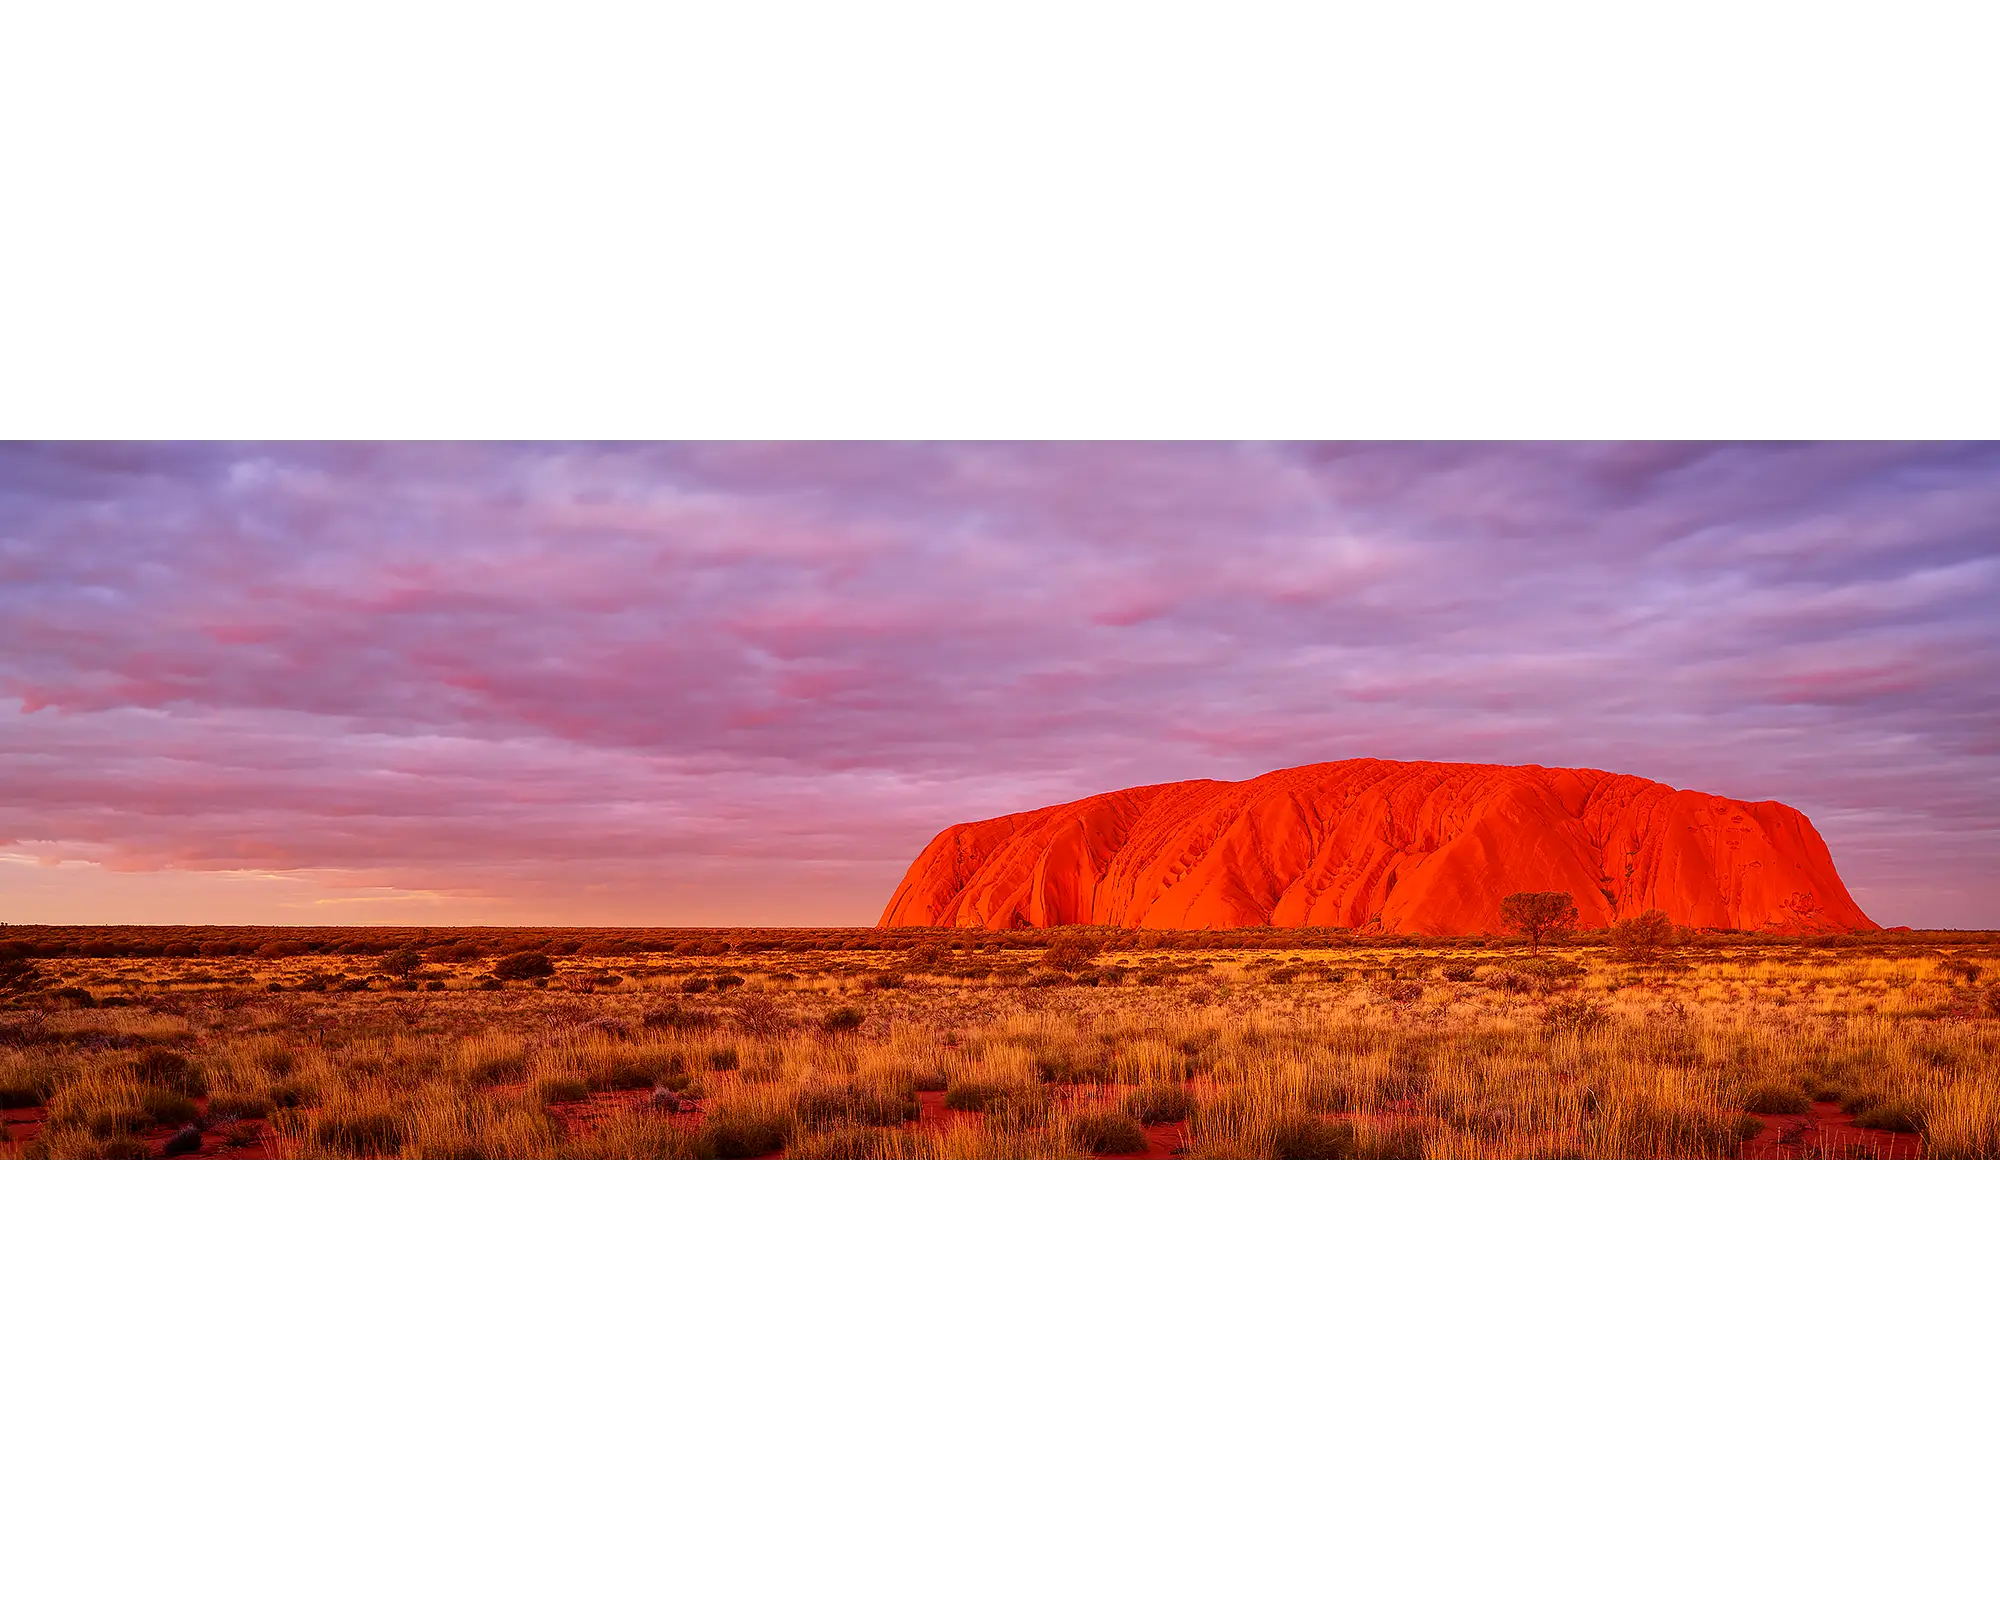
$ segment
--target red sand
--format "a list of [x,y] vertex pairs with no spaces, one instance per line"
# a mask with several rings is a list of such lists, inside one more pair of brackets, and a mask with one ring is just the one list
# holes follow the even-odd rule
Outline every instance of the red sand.
[[1833,1102],[1815,1102],[1807,1113],[1792,1115],[1760,1115],[1766,1126],[1759,1134],[1741,1144],[1740,1155],[1743,1159],[1797,1159],[1836,1158],[1920,1159],[1923,1142],[1918,1135],[1855,1127],[1853,1117]]
[[1240,783],[1199,780],[1129,789],[943,830],[910,866],[877,925],[1000,928],[1078,924],[1165,929],[1379,925],[1383,932],[1460,935],[1498,932],[1500,900],[1522,890],[1567,890],[1588,929],[1657,908],[1681,926],[1792,931],[1874,928],[1845,890],[1824,843],[1804,814],[1775,801],[1742,802],[1593,770],[1353,760],[1286,769]]

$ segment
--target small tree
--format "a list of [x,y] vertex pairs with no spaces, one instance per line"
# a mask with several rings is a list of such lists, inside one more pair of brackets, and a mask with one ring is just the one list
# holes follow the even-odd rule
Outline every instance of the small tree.
[[493,975],[500,979],[523,979],[546,978],[552,976],[555,969],[548,957],[540,952],[529,951],[512,954],[497,961],[493,969]]
[[1101,949],[1101,941],[1087,934],[1066,931],[1056,935],[1045,950],[1042,958],[1045,964],[1060,972],[1078,972],[1090,966],[1095,960]]
[[1664,911],[1656,908],[1618,922],[1611,931],[1611,941],[1614,951],[1625,960],[1640,961],[1648,959],[1663,946],[1672,942],[1675,932],[1674,924]]
[[1545,937],[1561,937],[1576,928],[1579,913],[1572,895],[1561,890],[1511,893],[1501,903],[1502,924],[1508,931],[1529,937],[1536,950]]

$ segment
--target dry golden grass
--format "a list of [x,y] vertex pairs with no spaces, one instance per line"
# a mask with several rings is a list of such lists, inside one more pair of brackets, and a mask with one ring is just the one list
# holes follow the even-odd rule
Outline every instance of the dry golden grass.
[[1197,1158],[1710,1158],[1731,1156],[1759,1117],[1838,1100],[1861,1126],[1920,1134],[1923,1155],[1984,1159],[2000,1154],[2000,944],[1688,941],[1643,964],[1590,945],[1545,952],[1456,940],[1429,947],[1316,937],[1291,947],[1103,934],[1057,946],[975,932],[862,949],[828,936],[560,955],[551,979],[495,985],[492,958],[366,958],[305,952],[39,957],[33,985],[0,997],[0,1104],[15,1124],[1,1155],[144,1155],[191,1120],[214,1134],[205,1151],[295,1157],[1065,1159],[1135,1151],[1147,1126],[1178,1128],[1182,1154]]

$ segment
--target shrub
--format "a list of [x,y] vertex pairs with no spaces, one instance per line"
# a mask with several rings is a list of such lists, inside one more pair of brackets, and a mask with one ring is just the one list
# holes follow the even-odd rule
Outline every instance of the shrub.
[[1791,1084],[1779,1083],[1764,1083],[1752,1087],[1745,1097],[1744,1108],[1747,1112],[1771,1115],[1799,1114],[1810,1111],[1812,1100],[1805,1091]]
[[1537,950],[1544,938],[1562,937],[1574,929],[1579,921],[1579,913],[1573,897],[1567,891],[1537,891],[1509,894],[1501,903],[1502,926],[1509,931],[1529,938]]
[[425,963],[423,954],[413,947],[404,947],[386,954],[377,963],[378,971],[397,977],[407,977],[419,970]]
[[829,1032],[853,1031],[861,1027],[865,1019],[865,1014],[859,1007],[843,1006],[829,1011],[822,1020],[823,1026]]
[[740,976],[728,973],[715,975],[712,981],[714,988],[719,992],[743,986],[745,980]]
[[524,951],[503,957],[495,963],[492,974],[498,980],[521,980],[551,977],[556,969],[547,955],[537,951]]
[[739,1053],[734,1046],[718,1046],[711,1049],[708,1054],[708,1064],[712,1070],[726,1071],[736,1069],[739,1064]]
[[202,1145],[202,1134],[200,1128],[190,1123],[181,1127],[165,1143],[161,1151],[162,1157],[173,1158],[198,1153]]
[[1042,959],[1045,964],[1058,972],[1073,973],[1081,971],[1095,961],[1102,947],[1101,941],[1087,935],[1065,932],[1056,935],[1045,950]]
[[696,1008],[686,1008],[676,1004],[646,1012],[642,1018],[642,1025],[649,1029],[681,1031],[693,1031],[713,1026],[717,1020],[714,1013]]
[[868,987],[880,990],[894,990],[902,988],[905,980],[902,973],[891,971],[874,975],[867,980]]
[[1589,1032],[1598,1030],[1609,1024],[1609,1013],[1603,1005],[1581,994],[1555,1000],[1546,1007],[1544,1014],[1545,1025],[1551,1032]]
[[1357,1140],[1354,1128],[1346,1122],[1330,1122],[1314,1117],[1299,1116],[1279,1119],[1271,1128],[1271,1149],[1274,1158],[1284,1160],[1309,1160],[1352,1159],[1357,1153]]
[[1656,908],[1617,922],[1611,931],[1610,942],[1615,953],[1626,960],[1639,961],[1650,958],[1662,947],[1671,943],[1675,935],[1674,925],[1665,912]]
[[1094,1155],[1140,1154],[1148,1148],[1145,1130],[1137,1120],[1121,1111],[1092,1110],[1079,1113],[1070,1120],[1071,1131],[1081,1144]]
[[1125,1109],[1142,1124],[1155,1124],[1181,1121],[1189,1115],[1193,1105],[1193,1099],[1186,1090],[1176,1085],[1152,1084],[1137,1089],[1126,1095]]

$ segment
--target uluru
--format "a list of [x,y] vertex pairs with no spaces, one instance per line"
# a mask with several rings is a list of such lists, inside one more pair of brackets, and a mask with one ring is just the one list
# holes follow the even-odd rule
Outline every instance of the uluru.
[[942,830],[908,868],[877,925],[1000,928],[1082,925],[1163,929],[1317,926],[1435,935],[1471,935],[1499,931],[1501,899],[1516,891],[1568,891],[1587,929],[1656,909],[1684,927],[1799,932],[1874,929],[1842,883],[1825,843],[1804,813],[1774,800],[1744,802],[1600,770],[1356,759],[1287,768],[1238,782],[1198,779],[1125,789]]

